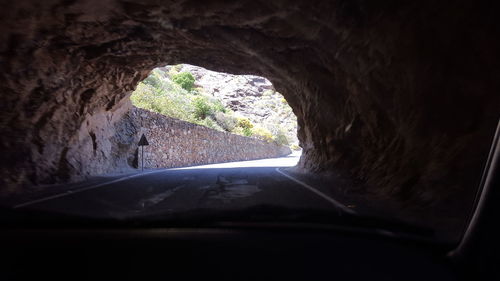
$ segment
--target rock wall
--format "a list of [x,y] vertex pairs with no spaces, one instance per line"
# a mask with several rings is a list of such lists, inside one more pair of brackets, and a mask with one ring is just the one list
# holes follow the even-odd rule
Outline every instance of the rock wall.
[[[256,139],[218,131],[202,126],[175,119],[156,113],[134,107],[127,115],[125,120],[139,129],[139,134],[135,135],[136,143],[143,132],[147,138],[150,145],[144,147],[144,168],[150,168],[178,167],[236,161],[278,157],[285,156],[292,152],[288,147],[281,146]],[[141,166],[141,152],[137,150],[137,164]]]
[[99,152],[99,142],[108,145],[114,122],[121,117],[120,103],[153,68],[170,64],[186,63],[235,74],[252,74],[266,77],[287,100],[298,118],[298,136],[304,151],[299,165],[304,171],[342,173],[366,182],[375,191],[420,204],[456,205],[458,209],[466,210],[471,201],[499,115],[500,101],[500,28],[494,1],[457,0],[389,1],[354,0],[294,1],[148,1],[90,0],[76,1],[54,0],[26,1],[2,1],[0,12],[0,146],[2,153],[0,179],[3,190],[22,190],[24,186],[67,179],[92,170],[95,162],[108,169],[114,169],[126,146],[120,144],[118,150],[104,149],[105,155]]

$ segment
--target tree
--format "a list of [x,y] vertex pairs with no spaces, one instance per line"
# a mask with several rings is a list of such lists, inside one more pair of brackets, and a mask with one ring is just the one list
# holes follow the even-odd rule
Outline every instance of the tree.
[[181,72],[183,73],[179,73],[172,76],[172,81],[181,86],[181,87],[189,92],[192,90],[194,85],[195,79],[191,73],[189,72]]
[[193,99],[194,115],[196,119],[201,120],[202,120],[206,118],[213,113],[212,108],[209,103],[207,97],[198,96]]

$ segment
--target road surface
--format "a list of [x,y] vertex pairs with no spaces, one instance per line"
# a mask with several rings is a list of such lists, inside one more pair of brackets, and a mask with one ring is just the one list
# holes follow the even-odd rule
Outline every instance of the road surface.
[[286,173],[286,167],[294,166],[298,162],[299,155],[292,155],[287,157],[250,161],[246,161],[182,168],[153,170],[149,170],[142,173],[124,176],[105,182],[91,183],[83,188],[17,204],[16,208],[25,208],[91,217],[116,218],[125,218],[151,213],[175,213],[198,209],[237,210],[254,206],[265,205],[296,209],[323,209],[335,211],[343,210],[350,211],[317,189],[292,177]]

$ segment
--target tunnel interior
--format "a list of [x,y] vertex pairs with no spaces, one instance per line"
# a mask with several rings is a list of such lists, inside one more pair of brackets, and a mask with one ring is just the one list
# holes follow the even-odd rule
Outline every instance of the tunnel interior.
[[[92,175],[120,170],[130,141],[121,139],[115,128],[129,108],[128,96],[153,68],[170,64],[186,63],[228,73],[266,76],[287,100],[298,119],[298,136],[303,152],[297,171],[325,175],[342,174],[364,183],[370,192],[396,198],[413,206],[444,208],[443,214],[465,212],[471,203],[498,119],[499,96],[498,24],[490,2],[462,1],[316,1],[240,1],[236,2],[206,1],[201,5],[195,1],[69,1],[54,0],[50,1],[11,1],[0,8],[1,100],[1,129],[0,144],[2,152],[1,194],[21,193],[40,185],[79,180]],[[105,148],[95,151],[96,143]]]

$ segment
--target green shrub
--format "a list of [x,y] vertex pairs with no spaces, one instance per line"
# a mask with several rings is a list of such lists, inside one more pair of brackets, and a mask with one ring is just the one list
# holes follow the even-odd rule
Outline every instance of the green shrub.
[[281,130],[279,130],[277,134],[274,137],[274,141],[279,145],[289,146],[289,142],[288,138],[285,133]]
[[301,149],[301,147],[300,146],[296,144],[292,144],[290,147],[290,149],[295,150],[293,151],[297,151]]
[[249,119],[245,118],[238,118],[238,121],[237,126],[238,126],[244,129],[249,129],[253,128],[254,125],[253,125]]
[[207,98],[203,96],[196,96],[193,100],[194,113],[194,117],[199,120],[202,120],[206,118],[210,115],[212,114],[212,107],[211,107]]
[[149,76],[141,82],[144,84],[151,86],[156,89],[161,89],[163,86],[163,80],[159,72],[155,70],[153,70]]
[[220,100],[215,100],[213,103],[213,108],[215,112],[218,112],[227,113],[227,110]]
[[242,128],[243,135],[248,137],[252,136],[253,133],[251,128]]
[[224,129],[219,126],[215,121],[210,118],[206,118],[202,120],[196,120],[194,123],[216,130],[220,131],[224,131]]
[[194,85],[195,79],[191,73],[189,72],[181,72],[183,73],[174,74],[172,77],[172,81],[181,86],[181,87],[187,91],[191,91],[192,90]]
[[232,132],[235,128],[237,124],[238,120],[236,117],[220,112],[216,112],[215,115],[215,120],[219,126],[223,128],[225,131]]
[[259,126],[254,126],[256,127],[252,128],[252,136],[253,136],[257,138],[268,142],[272,142],[273,141],[273,137],[270,131],[264,128]]
[[167,93],[163,88],[158,89],[153,87],[149,84],[139,83],[136,89],[130,97],[132,104],[138,107],[166,115],[175,118],[187,121],[192,121],[191,112],[191,108],[190,101],[185,98],[183,90],[179,91],[173,90]]

